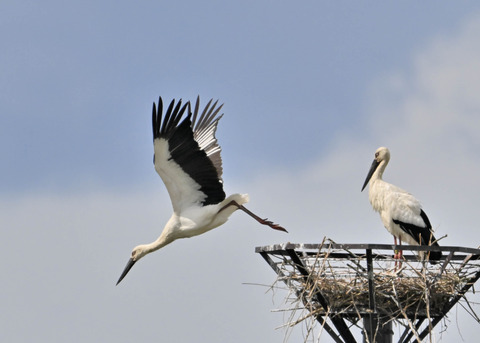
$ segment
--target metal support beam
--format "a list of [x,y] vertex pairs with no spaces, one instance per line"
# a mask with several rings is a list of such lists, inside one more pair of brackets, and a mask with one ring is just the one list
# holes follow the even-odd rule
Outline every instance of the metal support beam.
[[[259,253],[271,267],[284,282],[289,288],[290,286],[289,279],[285,277],[285,276],[268,254],[264,252]],[[337,343],[344,343],[334,330],[330,327],[326,321],[327,318],[323,318],[320,314],[316,318],[317,320],[325,329],[334,340]],[[299,296],[300,298],[300,292],[296,291],[295,292],[298,298]],[[307,306],[307,304],[303,303]]]
[[[346,343],[356,343],[356,341],[345,322],[341,317],[333,316],[330,319],[339,333]],[[312,282],[308,278],[310,274],[306,267],[298,256],[294,250],[290,249],[287,252],[297,268],[304,278],[305,282]],[[328,312],[328,303],[327,301],[318,289],[315,289],[315,296],[316,300],[320,303],[326,312]]]
[[[374,329],[378,326],[374,324],[377,322],[377,313],[375,303],[374,277],[373,273],[372,250],[367,248],[366,252],[367,258],[367,270],[369,289],[369,306],[370,312],[368,316],[368,322],[368,326],[370,330],[365,330],[368,335],[370,343],[374,343],[375,332]],[[367,324],[366,320],[364,318],[364,329],[366,329],[365,324]]]
[[373,262],[371,249],[366,249],[367,266],[367,270],[369,289],[369,315],[363,319],[364,331],[364,343],[392,343],[393,335],[392,325],[391,320],[387,323],[378,316],[375,299],[375,290]]
[[464,295],[475,283],[480,277],[480,271],[477,271],[475,274],[462,288],[444,307],[442,311],[443,316],[438,317],[433,320],[431,324],[431,328],[427,326],[422,332],[419,336],[422,341],[429,333],[431,329],[433,329],[450,310]]
[[[402,343],[408,343],[410,339],[414,336],[414,332],[407,326],[399,341],[397,342]],[[418,319],[417,322],[414,327],[415,332],[419,332],[418,331],[422,324],[425,319],[426,318],[420,318],[422,319]]]
[[364,332],[364,343],[393,343],[393,335],[392,322],[390,321],[386,322],[382,321],[378,316],[373,319],[373,326],[370,320],[367,316],[363,320],[364,329],[366,332],[366,336]]

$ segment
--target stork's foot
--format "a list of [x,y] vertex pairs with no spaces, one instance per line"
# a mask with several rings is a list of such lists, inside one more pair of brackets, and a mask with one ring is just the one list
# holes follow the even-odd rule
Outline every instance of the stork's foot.
[[288,232],[286,229],[279,225],[268,220],[268,218],[262,219],[259,218],[259,223],[270,226],[273,229],[285,232],[289,233]]

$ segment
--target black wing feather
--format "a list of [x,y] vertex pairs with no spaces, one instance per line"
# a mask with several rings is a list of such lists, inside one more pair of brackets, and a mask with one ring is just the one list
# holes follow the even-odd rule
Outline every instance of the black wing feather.
[[159,97],[158,106],[158,112],[156,108],[155,102],[153,103],[152,114],[152,123],[153,135],[153,139],[158,138],[158,137],[160,130],[160,125],[162,121],[163,106],[163,102],[161,97]]

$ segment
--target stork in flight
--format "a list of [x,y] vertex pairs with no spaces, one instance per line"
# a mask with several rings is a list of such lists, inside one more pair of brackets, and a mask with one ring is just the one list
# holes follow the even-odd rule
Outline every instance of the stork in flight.
[[[397,237],[401,246],[402,241],[412,245],[424,245],[439,246],[433,234],[432,226],[420,203],[413,195],[402,189],[382,180],[383,173],[390,159],[390,152],[386,147],[381,147],[376,150],[374,159],[363,186],[362,191],[370,181],[369,192],[369,199],[372,206],[375,211],[379,212],[382,222],[385,227],[394,237],[394,244],[397,245]],[[440,259],[443,254],[439,251],[431,251],[429,255],[429,261],[436,261]],[[402,249],[394,254],[395,259],[401,259],[403,255]]]
[[[154,149],[154,166],[167,188],[173,207],[173,213],[158,239],[151,243],[139,245],[133,249],[131,256],[116,285],[118,285],[137,261],[146,255],[161,248],[177,239],[191,237],[202,234],[225,223],[233,212],[239,209],[245,212],[262,224],[267,225],[274,229],[287,232],[284,228],[266,219],[262,219],[242,206],[250,200],[247,194],[234,194],[227,197],[223,189],[221,149],[215,136],[218,122],[222,116],[218,114],[223,105],[217,106],[218,101],[213,104],[211,99],[199,116],[199,97],[196,102],[192,117],[190,101],[183,105],[181,100],[176,103],[173,99],[162,118],[163,104],[160,96],[157,110],[154,102],[152,118]],[[187,116],[181,121],[183,115],[188,107]]]

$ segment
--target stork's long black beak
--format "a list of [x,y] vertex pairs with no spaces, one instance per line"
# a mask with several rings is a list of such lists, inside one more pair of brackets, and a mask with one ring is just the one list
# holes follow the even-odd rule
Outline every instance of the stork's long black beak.
[[136,262],[131,258],[130,258],[121,275],[119,279],[116,284],[117,285],[119,284],[128,273],[133,266]]
[[369,182],[371,178],[378,166],[379,166],[380,162],[377,162],[375,158],[372,163],[371,167],[366,178],[363,186],[361,191],[363,191]]

